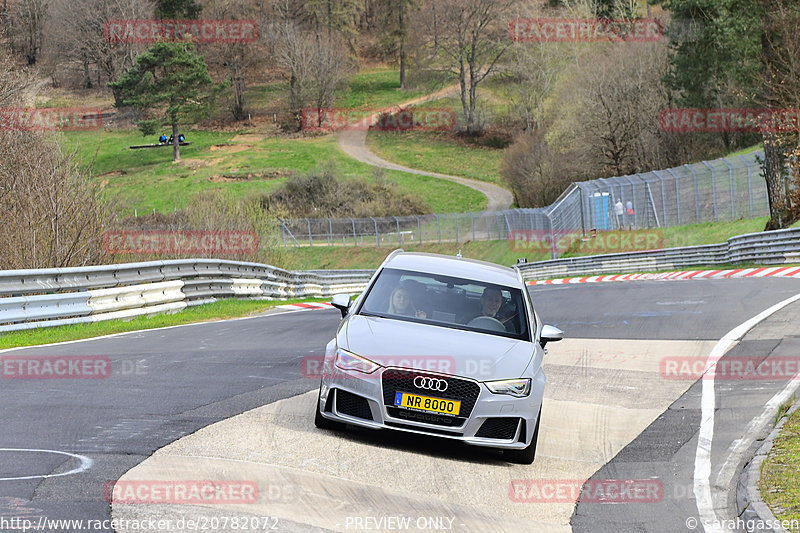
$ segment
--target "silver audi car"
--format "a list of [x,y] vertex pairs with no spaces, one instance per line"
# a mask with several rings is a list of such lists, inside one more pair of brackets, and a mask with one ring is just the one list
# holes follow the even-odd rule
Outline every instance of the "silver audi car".
[[347,295],[336,295],[331,303],[343,313],[336,337],[327,345],[315,418],[316,427],[326,429],[341,428],[347,424],[376,429],[388,429],[451,438],[473,445],[500,448],[509,461],[530,464],[535,456],[543,395],[546,379],[542,367],[545,343],[562,339],[562,331],[542,324],[533,307],[521,275],[517,269],[465,258],[394,251],[380,267],[363,293],[354,301]]

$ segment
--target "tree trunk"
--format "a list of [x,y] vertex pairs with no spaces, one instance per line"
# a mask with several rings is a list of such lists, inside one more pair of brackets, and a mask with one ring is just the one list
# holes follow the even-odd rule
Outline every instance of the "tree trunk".
[[178,125],[177,116],[173,114],[172,119],[172,125],[173,147],[173,162],[180,161],[180,149],[179,132]]
[[407,31],[405,27],[405,2],[402,2],[399,8],[399,15],[400,33],[401,37],[399,54],[400,58],[400,89],[406,89],[406,52],[405,47],[406,33]]

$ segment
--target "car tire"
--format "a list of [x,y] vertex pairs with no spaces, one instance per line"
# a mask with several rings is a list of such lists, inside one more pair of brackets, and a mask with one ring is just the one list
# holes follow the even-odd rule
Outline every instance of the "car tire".
[[530,444],[526,448],[515,450],[507,450],[503,452],[508,462],[519,464],[531,464],[534,462],[540,424],[541,414],[541,408],[540,408],[534,433]]
[[320,410],[321,389],[316,403],[315,412],[315,417],[314,422],[316,427],[320,429],[338,430],[345,428],[344,424],[338,422],[332,421],[328,419],[323,417]]

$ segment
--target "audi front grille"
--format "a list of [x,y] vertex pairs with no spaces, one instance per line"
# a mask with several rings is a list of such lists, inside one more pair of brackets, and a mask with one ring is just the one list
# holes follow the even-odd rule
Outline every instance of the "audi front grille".
[[[466,379],[408,370],[390,368],[385,370],[382,376],[383,398],[388,414],[395,418],[443,426],[458,427],[462,426],[471,413],[480,393],[480,387],[478,383]],[[400,408],[394,405],[395,396],[397,392],[409,393],[437,398],[461,401],[461,409],[458,416],[430,413]],[[419,388],[414,385],[415,378],[426,378],[432,381],[426,383],[427,388]],[[447,384],[446,389],[442,391],[440,386],[435,386],[444,380]]]

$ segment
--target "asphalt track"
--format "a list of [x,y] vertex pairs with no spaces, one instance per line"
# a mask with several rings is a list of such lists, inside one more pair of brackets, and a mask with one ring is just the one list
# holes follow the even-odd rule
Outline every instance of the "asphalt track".
[[[113,370],[110,378],[93,380],[0,379],[0,518],[107,519],[111,510],[104,498],[104,485],[174,453],[169,463],[177,473],[198,472],[196,462],[251,450],[246,471],[275,476],[279,466],[289,482],[314,484],[323,474],[342,491],[335,505],[356,513],[364,484],[386,491],[375,512],[405,511],[422,502],[432,502],[429,512],[456,516],[455,530],[496,520],[500,510],[506,529],[533,524],[585,531],[686,531],[686,518],[700,516],[693,490],[702,381],[665,380],[658,373],[659,360],[670,356],[703,355],[731,329],[780,301],[800,293],[800,285],[792,279],[744,279],[533,287],[531,292],[542,319],[565,330],[570,340],[551,346],[546,368],[549,379],[538,460],[529,467],[508,466],[492,451],[358,432],[339,434],[315,431],[305,406],[316,381],[301,377],[300,363],[305,356],[321,353],[339,323],[337,311],[311,311],[126,334],[102,339],[4,352],[0,356],[88,355],[109,357]],[[755,437],[748,424],[763,411],[764,404],[786,385],[786,380],[718,383],[715,390],[717,423],[711,453],[712,501],[720,518],[731,512],[730,487],[751,445],[744,436]],[[511,502],[508,483],[515,479],[561,480],[576,479],[658,479],[663,485],[663,497],[654,502],[620,505],[565,502]],[[794,303],[757,325],[727,356],[797,356],[798,326],[791,319],[800,307]],[[297,513],[290,503],[280,508],[282,515],[282,530],[355,530],[340,520],[317,521]],[[271,429],[257,436],[252,429],[237,436],[228,419],[252,409],[252,422]],[[139,504],[126,511],[134,516],[169,514],[169,510]],[[216,449],[194,449],[182,438],[206,427],[191,438],[210,438]],[[47,450],[80,455],[93,463],[87,468],[77,457],[31,450]],[[492,504],[486,509],[469,505],[473,500]],[[371,454],[382,459],[381,467],[368,462]],[[420,474],[435,475],[420,486]],[[308,452],[316,461],[298,460]],[[149,460],[155,451],[175,443]],[[271,449],[262,439],[274,438]]]

